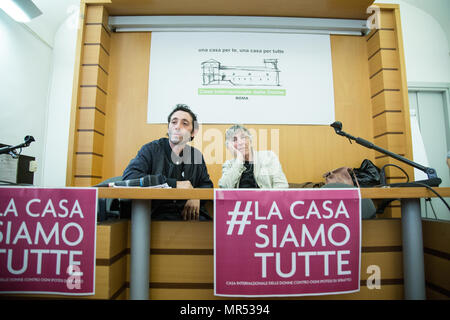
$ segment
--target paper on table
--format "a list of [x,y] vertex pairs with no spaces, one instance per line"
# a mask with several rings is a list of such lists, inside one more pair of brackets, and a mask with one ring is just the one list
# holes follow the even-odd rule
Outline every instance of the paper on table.
[[[152,186],[140,187],[141,188],[173,188],[171,187],[166,183],[163,184],[161,184]],[[114,188],[128,188],[131,186],[117,186],[113,185]]]

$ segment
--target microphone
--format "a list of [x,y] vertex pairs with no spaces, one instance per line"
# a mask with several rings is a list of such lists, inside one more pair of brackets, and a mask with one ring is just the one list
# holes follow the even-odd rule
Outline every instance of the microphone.
[[116,187],[120,186],[127,187],[147,187],[157,185],[165,183],[160,181],[163,180],[161,175],[146,175],[146,176],[139,178],[125,180],[121,181],[109,182],[103,182],[97,185],[94,186],[97,187]]
[[36,141],[35,140],[33,136],[27,135],[26,137],[25,135],[23,146],[28,147],[31,143],[32,142]]
[[24,143],[14,146],[7,146],[0,148],[0,154],[5,154],[12,153],[12,155],[14,155],[18,156],[15,151],[15,149],[26,147],[27,147],[32,143],[30,142],[34,142],[35,140],[33,136],[27,135],[24,139]]
[[338,121],[336,121],[331,124],[329,125],[334,128],[336,132],[339,131],[343,130],[342,129],[342,122]]

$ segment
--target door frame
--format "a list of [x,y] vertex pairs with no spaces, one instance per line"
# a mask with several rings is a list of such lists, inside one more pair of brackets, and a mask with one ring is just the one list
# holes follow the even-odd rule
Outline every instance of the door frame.
[[440,82],[408,82],[408,92],[439,92],[443,94],[444,114],[447,120],[445,123],[445,128],[446,136],[447,150],[450,150],[450,83]]
[[[415,92],[416,94],[422,92],[439,92],[443,94],[443,98],[444,116],[448,120],[444,122],[445,124],[446,140],[447,146],[447,150],[450,150],[450,83],[436,82],[408,82],[408,92]],[[427,204],[421,204],[421,209],[425,208],[425,216],[423,216],[424,212],[422,212],[422,218],[431,218],[428,215]],[[421,200],[421,203],[425,202]],[[431,217],[432,220],[435,217]]]

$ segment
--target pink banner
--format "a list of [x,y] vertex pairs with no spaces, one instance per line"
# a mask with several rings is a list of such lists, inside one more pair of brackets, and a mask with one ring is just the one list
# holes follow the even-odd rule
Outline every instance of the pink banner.
[[91,295],[95,293],[95,262],[96,216],[97,190],[90,188],[64,188],[60,189],[36,188],[0,187],[0,293],[35,293],[77,295]]
[[292,296],[346,293],[359,291],[360,275],[360,233],[361,225],[359,189],[247,190],[225,190],[215,189],[215,215],[214,220],[215,244],[215,295],[222,296]]

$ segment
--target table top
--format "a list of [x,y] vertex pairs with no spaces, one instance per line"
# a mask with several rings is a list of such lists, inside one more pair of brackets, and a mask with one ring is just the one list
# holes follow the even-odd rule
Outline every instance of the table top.
[[[105,198],[138,199],[191,199],[214,200],[214,188],[202,189],[203,188],[186,189],[168,189],[150,188],[128,187],[114,187],[112,188],[98,188],[98,198]],[[438,197],[428,189],[423,187],[406,187],[404,188],[361,188],[361,197],[375,199],[396,198],[419,198]],[[450,187],[443,187],[439,188],[432,188],[443,197],[450,197]],[[287,190],[296,190],[294,189],[284,189]]]

